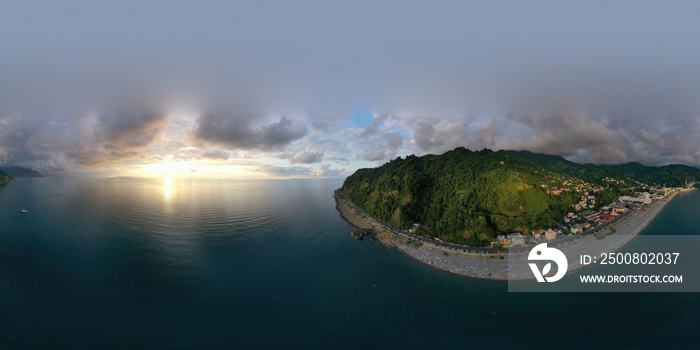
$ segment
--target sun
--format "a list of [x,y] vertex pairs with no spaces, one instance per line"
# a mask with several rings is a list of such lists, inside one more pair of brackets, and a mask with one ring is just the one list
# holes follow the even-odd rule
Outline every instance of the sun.
[[180,174],[184,172],[184,164],[181,164],[181,162],[173,162],[167,161],[165,162],[151,163],[143,165],[139,170],[139,172],[145,175],[150,176],[162,177],[167,178],[171,178]]
[[164,181],[169,181],[166,179],[174,179],[184,177],[201,177],[224,178],[259,178],[261,175],[248,167],[234,164],[225,164],[214,162],[213,163],[194,159],[196,160],[177,161],[167,160],[153,163],[143,164],[134,171],[134,174],[138,176],[160,178],[164,179]]

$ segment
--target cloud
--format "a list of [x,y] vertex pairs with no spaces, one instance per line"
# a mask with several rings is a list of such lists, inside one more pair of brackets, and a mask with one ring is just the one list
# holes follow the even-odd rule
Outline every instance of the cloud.
[[66,170],[77,166],[98,167],[122,166],[124,161],[151,157],[147,151],[164,131],[167,121],[162,113],[125,113],[123,114],[88,114],[81,116],[26,117],[22,116],[8,117],[4,119],[0,128],[0,144],[7,152],[6,161],[13,163],[52,170]]
[[691,140],[700,139],[700,123],[696,119],[683,117],[663,118],[648,114],[593,115],[589,112],[558,111],[537,113],[455,118],[406,118],[402,123],[411,127],[416,154],[434,153],[439,154],[456,147],[527,150],[562,156],[577,162],[616,163],[635,161],[653,165],[660,165],[672,163],[700,164],[700,153]]
[[163,132],[167,124],[165,114],[151,112],[147,113],[113,114],[102,115],[96,118],[89,116],[83,120],[83,132],[87,133],[92,132],[92,137],[85,135],[74,144],[65,149],[65,154],[79,165],[94,166],[115,166],[126,160],[150,158],[151,154],[147,152],[149,148]]
[[193,134],[201,141],[208,142],[235,149],[256,150],[269,151],[282,149],[291,143],[304,137],[308,131],[306,127],[283,116],[277,121],[256,127],[252,126],[253,118],[233,117],[226,118],[215,115],[202,116],[198,121]]
[[428,153],[439,154],[458,147],[479,148],[484,144],[492,142],[493,135],[489,129],[493,124],[489,121],[483,122],[471,120],[467,116],[459,119],[453,118],[446,118],[442,119],[434,118],[422,118],[415,121],[412,130],[414,137],[414,141],[418,149],[419,153]]
[[390,117],[388,114],[384,114],[373,117],[372,123],[366,126],[363,131],[360,135],[360,137],[365,138],[369,137],[376,134],[383,125]]
[[324,115],[316,114],[312,114],[307,117],[311,122],[312,128],[323,133],[327,133],[342,126],[341,122],[348,117],[338,113],[334,114],[328,114]]
[[[626,2],[606,5],[570,4],[554,7],[544,2],[513,5],[505,12],[498,3],[457,1],[437,7],[425,2],[403,2],[398,6],[351,2],[326,7],[303,0],[287,7],[258,4],[210,6],[171,6],[166,16],[134,16],[130,8],[100,4],[57,4],[43,14],[20,0],[4,7],[3,28],[22,28],[3,31],[0,89],[0,161],[33,164],[54,168],[118,166],[174,157],[226,157],[225,153],[181,151],[188,147],[246,151],[253,159],[288,151],[292,164],[308,164],[324,159],[347,157],[355,168],[408,153],[441,153],[456,147],[524,149],[564,155],[573,160],[600,162],[638,161],[655,164],[674,162],[700,164],[697,144],[700,85],[700,42],[691,37],[700,30],[696,1],[669,6],[660,2],[635,4],[633,17]],[[184,118],[193,139],[171,130],[174,119],[138,113],[116,116],[115,111],[155,108],[171,110],[227,111],[232,114]],[[347,118],[358,111],[378,112],[371,124],[348,127]],[[284,117],[267,121],[245,116],[252,110],[291,116],[305,115],[304,124]],[[159,3],[144,4],[142,13],[160,13]],[[250,28],[265,27],[250,41]],[[323,150],[323,156],[304,154],[305,150]],[[87,117],[84,108],[100,112]],[[78,31],[73,23],[86,24]],[[102,16],[95,21],[95,8]]]
[[157,136],[161,134],[166,125],[165,115],[161,113],[147,113],[143,114],[124,114],[112,117],[107,117],[100,119],[99,131],[103,133],[100,138],[101,145],[113,157],[120,158],[127,154],[132,154],[146,148],[153,143]]
[[323,152],[303,151],[292,155],[289,159],[290,163],[295,164],[300,163],[304,164],[308,164],[317,163],[321,161],[323,157]]
[[365,149],[363,154],[362,155],[362,159],[370,161],[381,161],[385,159],[386,157],[386,151],[382,148],[381,148],[370,147]]
[[323,165],[316,168],[305,166],[280,166],[264,164],[255,168],[256,171],[273,176],[291,177],[296,176],[304,177],[313,176],[321,176],[328,177],[339,176],[345,172],[345,168],[339,169],[332,169],[329,164]]
[[313,171],[314,175],[317,176],[340,176],[345,172],[345,168],[337,169],[332,169],[329,164],[326,164],[321,166]]
[[383,136],[385,140],[386,146],[390,149],[395,150],[402,146],[404,142],[402,135],[397,132],[394,131],[384,132]]
[[0,146],[0,164],[5,162],[8,158],[8,154],[4,147]]
[[223,150],[217,149],[206,150],[202,155],[202,157],[212,159],[223,160],[227,160],[231,156],[229,152]]
[[363,152],[359,158],[369,161],[377,161],[382,162],[394,158],[397,154],[398,150],[404,143],[404,138],[399,132],[389,129],[388,123],[397,117],[386,114],[373,117],[372,123],[366,126],[359,135],[359,139],[361,140],[364,147]]

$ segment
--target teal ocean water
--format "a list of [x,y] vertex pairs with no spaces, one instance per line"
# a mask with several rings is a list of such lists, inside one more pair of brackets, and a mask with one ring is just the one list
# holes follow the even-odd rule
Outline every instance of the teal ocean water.
[[[462,278],[430,268],[376,242],[353,240],[349,234],[352,228],[338,216],[332,194],[342,180],[249,181],[37,178],[21,180],[0,188],[0,348],[143,349],[180,348],[227,349],[243,348],[318,349],[371,348],[471,348],[624,349],[700,347],[700,295],[693,293],[614,293],[508,293],[506,283]],[[700,190],[676,197],[643,234],[700,234]],[[30,213],[17,212],[25,207]]]

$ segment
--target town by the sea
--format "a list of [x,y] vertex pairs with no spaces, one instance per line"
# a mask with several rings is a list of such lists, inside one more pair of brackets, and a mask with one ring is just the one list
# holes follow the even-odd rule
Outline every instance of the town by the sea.
[[[442,348],[622,349],[693,348],[700,346],[700,297],[695,293],[509,293],[506,282],[467,278],[432,268],[376,241],[358,241],[349,236],[353,228],[340,217],[332,193],[342,185],[342,179],[306,180],[216,180],[176,178],[143,179],[131,178],[43,178],[23,178],[0,188],[0,348],[126,349],[131,348],[271,349]],[[700,234],[700,190],[678,194],[641,234],[646,235]]]

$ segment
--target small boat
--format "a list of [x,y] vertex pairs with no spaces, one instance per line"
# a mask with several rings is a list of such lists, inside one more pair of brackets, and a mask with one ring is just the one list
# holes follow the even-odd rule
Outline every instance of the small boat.
[[19,213],[27,213],[30,211],[27,209],[23,209],[19,210]]

